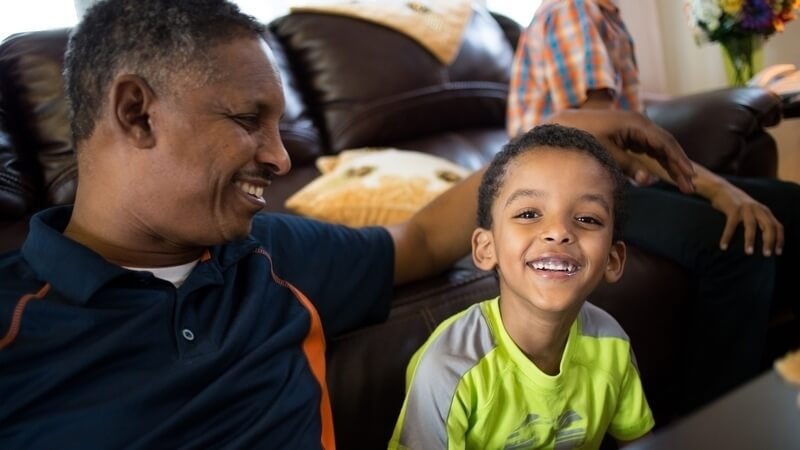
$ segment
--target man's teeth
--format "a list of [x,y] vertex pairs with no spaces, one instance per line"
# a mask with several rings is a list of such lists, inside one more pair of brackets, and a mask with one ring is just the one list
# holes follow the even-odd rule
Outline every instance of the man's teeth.
[[264,189],[263,187],[253,185],[249,183],[240,181],[236,181],[235,184],[238,187],[244,192],[250,195],[258,198],[262,198]]
[[538,261],[531,264],[533,268],[538,270],[561,271],[572,272],[576,271],[578,267],[574,265],[565,262],[549,261]]

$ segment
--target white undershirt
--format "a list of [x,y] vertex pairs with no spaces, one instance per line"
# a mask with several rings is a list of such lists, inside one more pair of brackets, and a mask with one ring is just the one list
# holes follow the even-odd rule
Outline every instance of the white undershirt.
[[164,267],[145,268],[122,266],[126,269],[136,271],[143,271],[150,272],[157,278],[165,280],[173,284],[176,288],[181,286],[188,277],[193,268],[194,268],[200,260],[195,260],[188,263],[180,265]]

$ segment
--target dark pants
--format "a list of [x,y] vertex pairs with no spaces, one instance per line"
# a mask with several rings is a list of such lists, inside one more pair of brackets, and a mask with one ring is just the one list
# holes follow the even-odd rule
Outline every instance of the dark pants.
[[[687,311],[685,341],[678,344],[682,346],[681,376],[675,387],[680,412],[686,412],[703,404],[753,376],[764,369],[762,365],[769,314],[772,306],[791,301],[797,312],[798,288],[796,282],[790,282],[792,276],[800,276],[800,185],[771,179],[742,178],[728,177],[729,181],[769,207],[785,228],[785,243],[782,257],[762,257],[760,231],[752,256],[744,254],[743,229],[740,225],[726,252],[719,250],[719,243],[726,218],[703,198],[688,196],[663,183],[650,187],[634,187],[629,190],[626,204],[627,214],[624,226],[624,240],[630,244],[674,261],[686,269],[693,278],[696,289],[691,311]],[[786,298],[777,298],[779,293]]]

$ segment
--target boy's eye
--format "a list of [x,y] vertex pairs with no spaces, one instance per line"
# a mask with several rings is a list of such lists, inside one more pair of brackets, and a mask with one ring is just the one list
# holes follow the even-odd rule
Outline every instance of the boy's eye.
[[515,218],[524,219],[534,219],[540,217],[541,215],[538,211],[532,210],[526,210],[516,215]]
[[599,226],[604,224],[598,219],[594,217],[590,216],[580,216],[576,218],[576,220],[582,223],[584,223],[592,225],[597,225]]

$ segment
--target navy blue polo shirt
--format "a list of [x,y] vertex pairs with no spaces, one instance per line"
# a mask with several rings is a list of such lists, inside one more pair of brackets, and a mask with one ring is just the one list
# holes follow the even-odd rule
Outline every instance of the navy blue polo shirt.
[[69,206],[44,211],[32,217],[29,235],[21,250],[0,256],[0,336],[7,344],[0,352],[0,448],[209,448],[213,447],[303,449],[321,448],[320,385],[313,375],[302,345],[310,330],[311,314],[288,289],[272,279],[271,271],[303,292],[315,305],[327,338],[385,318],[389,310],[394,252],[390,235],[383,228],[351,229],[285,215],[257,215],[250,238],[210,249],[210,258],[197,264],[180,289],[145,272],[130,271],[105,261],[101,256],[62,235],[71,214]]

